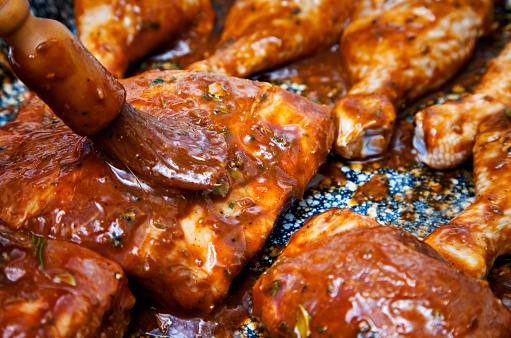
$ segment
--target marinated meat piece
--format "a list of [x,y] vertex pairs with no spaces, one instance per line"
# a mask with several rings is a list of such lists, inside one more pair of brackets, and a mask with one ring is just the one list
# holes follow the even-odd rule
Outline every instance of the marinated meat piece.
[[335,152],[346,158],[363,158],[380,155],[384,152],[391,138],[396,117],[396,110],[405,102],[438,87],[456,73],[472,53],[476,40],[489,28],[493,14],[493,4],[491,0],[412,0],[408,1],[394,0],[386,1],[374,0],[372,1],[359,1],[356,6],[352,18],[342,37],[342,53],[353,86],[345,97],[338,101],[334,109],[338,133],[334,146]]
[[272,337],[488,337],[508,337],[511,333],[511,314],[493,294],[487,282],[474,279],[457,272],[430,247],[420,242],[410,234],[391,227],[381,226],[375,221],[346,209],[335,208],[311,218],[291,237],[286,248],[271,268],[260,277],[253,290],[254,314],[261,318]]
[[75,0],[75,13],[78,36],[87,49],[96,57],[105,68],[118,78],[122,78],[128,68],[130,62],[134,61],[163,45],[172,41],[184,29],[189,28],[194,24],[193,29],[202,32],[212,31],[214,15],[210,0],[163,0]]
[[129,323],[129,310],[133,307],[135,300],[128,288],[128,283],[120,266],[90,250],[71,243],[50,239],[43,239],[32,235],[13,232],[0,221],[0,336],[5,337],[122,337]]
[[416,129],[414,141],[414,145],[418,152],[418,159],[434,169],[446,169],[455,167],[466,161],[472,155],[472,148],[480,125],[488,118],[511,104],[511,51],[511,42],[504,49],[497,58],[493,59],[486,73],[473,94],[465,97],[459,101],[449,102],[432,106],[418,113],[415,118]]
[[424,240],[434,248],[456,268],[464,271],[465,274],[478,278],[486,277],[498,256],[511,253],[511,225],[509,221],[509,216],[511,212],[511,201],[509,197],[511,190],[511,118],[505,111],[501,111],[482,125],[473,149],[474,155],[474,174],[476,193],[476,201],[460,215],[447,224],[438,228]]
[[237,0],[230,10],[226,19],[221,39],[217,45],[215,53],[207,59],[190,65],[189,69],[209,71],[234,76],[244,77],[256,72],[268,69],[309,55],[321,49],[332,45],[338,41],[347,19],[353,5],[353,0],[293,0],[289,1],[273,0]]
[[156,117],[163,123],[171,119],[181,122],[184,128],[205,128],[216,135],[220,133],[227,141],[227,174],[212,188],[205,190],[168,189],[150,184],[132,175],[130,171],[100,154],[85,137],[77,136],[54,117],[37,98],[29,101],[21,110],[18,118],[0,130],[0,217],[13,228],[30,230],[37,234],[80,243],[119,263],[126,273],[155,294],[156,298],[177,312],[196,315],[209,312],[227,293],[232,280],[251,257],[260,250],[277,217],[295,198],[302,196],[305,185],[312,178],[330,150],[334,129],[329,110],[304,98],[269,84],[199,72],[164,71],[147,73],[122,81],[127,91],[127,102],[139,109]]

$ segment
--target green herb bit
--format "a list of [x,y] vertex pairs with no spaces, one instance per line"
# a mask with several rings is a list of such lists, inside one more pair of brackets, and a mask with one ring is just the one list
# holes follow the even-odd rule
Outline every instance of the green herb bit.
[[161,84],[165,82],[161,77],[160,77],[156,79],[151,82],[151,84],[155,85],[156,84]]
[[44,266],[43,262],[42,253],[43,247],[46,241],[46,239],[40,241],[40,237],[38,237],[38,240],[36,246],[38,249],[38,255],[40,263],[41,270],[44,270]]
[[376,110],[375,115],[378,119],[380,116],[380,112],[382,108],[383,107],[380,107]]
[[227,182],[224,180],[220,180],[219,182],[209,189],[207,191],[212,193],[216,195],[220,195],[222,197],[226,197],[230,189],[230,187],[229,182]]
[[230,131],[227,126],[225,127],[220,131],[223,135],[224,133],[224,135],[226,139],[233,134],[230,133]]
[[204,93],[201,97],[201,99],[205,100],[206,101],[213,101],[214,99],[215,98],[208,93]]
[[255,141],[256,139],[256,137],[252,135],[249,135],[249,140],[251,141]]
[[51,117],[46,117],[46,116],[41,119],[41,123],[45,126],[49,125],[55,122],[54,121]]
[[224,104],[223,103],[218,106],[218,107],[215,111],[215,112],[219,112],[225,114],[229,114],[231,111],[231,109]]
[[161,99],[162,108],[166,108],[166,105],[164,100],[161,96],[160,101]]
[[237,182],[240,182],[244,180],[243,173],[242,175],[241,171],[236,168],[230,168],[229,171],[230,176]]
[[6,146],[0,146],[0,151],[2,151],[6,149]]
[[463,169],[463,171],[466,177],[472,182],[474,182],[474,178],[472,176],[468,171],[469,170]]
[[108,241],[111,246],[116,247],[121,247],[123,243],[123,239],[120,237],[116,236],[114,237],[110,237]]
[[280,285],[278,281],[276,280],[274,281],[273,282],[270,291],[270,293],[269,293],[271,297],[274,297],[277,293],[279,289]]
[[509,117],[511,117],[511,112],[509,107],[507,107],[504,109],[504,113]]
[[264,102],[267,98],[267,94],[265,93],[263,93],[262,98],[261,96],[260,102]]
[[154,226],[160,229],[165,229],[168,227],[165,224],[158,220],[153,222]]
[[229,206],[230,209],[233,209],[235,205],[233,202],[230,202],[228,206]]

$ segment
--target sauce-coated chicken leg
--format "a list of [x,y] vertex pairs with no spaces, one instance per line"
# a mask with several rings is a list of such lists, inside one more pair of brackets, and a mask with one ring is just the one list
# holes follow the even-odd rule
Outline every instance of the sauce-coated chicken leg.
[[430,107],[418,113],[415,118],[416,129],[414,141],[414,145],[418,152],[418,159],[431,167],[437,169],[446,169],[456,167],[468,159],[472,153],[472,147],[480,125],[491,116],[511,104],[511,42],[504,49],[496,59],[492,60],[489,68],[473,94],[465,97],[459,101],[448,102]]
[[175,39],[177,34],[189,27],[195,21],[201,30],[208,31],[212,29],[214,14],[209,0],[98,0],[75,0],[75,10],[76,22],[79,38],[85,46],[100,62],[109,71],[118,78],[122,78],[127,70],[129,63],[138,59],[162,45]]
[[476,40],[488,29],[493,13],[493,3],[489,0],[478,0],[460,1],[456,0],[440,1],[433,0],[385,1],[360,1],[355,9],[351,22],[344,32],[342,40],[342,50],[353,87],[345,97],[338,101],[334,109],[334,114],[337,120],[338,134],[334,146],[336,153],[346,158],[362,158],[383,154],[391,137],[396,116],[396,109],[407,100],[415,98],[431,89],[438,87],[455,74],[472,53]]
[[511,117],[507,116],[504,112],[500,112],[482,125],[480,133],[473,148],[474,154],[474,172],[476,187],[476,202],[469,207],[466,211],[446,225],[437,229],[424,240],[434,248],[457,268],[462,270],[467,274],[479,278],[484,278],[488,273],[497,257],[501,255],[511,253],[511,201],[509,197],[511,192]]
[[[175,312],[196,316],[210,312],[227,294],[232,281],[246,263],[261,249],[277,218],[295,197],[302,196],[304,189],[328,154],[333,140],[334,128],[328,108],[270,84],[228,77],[204,72],[163,71],[146,73],[120,82],[126,87],[128,103],[162,121],[176,120],[183,126],[175,132],[199,133],[204,130],[223,137],[227,148],[227,175],[211,188],[200,190],[149,185],[115,162],[110,161],[96,151],[88,139],[75,134],[59,120],[36,97],[22,106],[16,119],[0,129],[0,216],[11,228],[25,229],[39,235],[77,242],[119,263],[128,275],[136,280],[160,301]],[[201,159],[208,150],[207,146],[200,152],[194,150],[193,155]]]
[[290,239],[286,248],[272,267],[261,276],[253,290],[254,315],[258,316],[273,337],[459,337],[508,337],[511,331],[511,314],[492,293],[487,283],[459,273],[427,245],[419,241],[410,234],[389,226],[382,226],[370,218],[345,209],[334,208],[310,218]]
[[128,288],[128,281],[119,265],[90,250],[76,244],[52,239],[45,239],[27,233],[11,231],[0,219],[0,337],[54,337],[65,338],[122,337],[127,329],[130,317],[129,311],[136,301]]
[[293,60],[309,55],[318,50],[334,44],[339,38],[353,4],[353,0],[320,0],[316,1],[304,0],[283,1],[279,0],[238,0],[231,9],[227,17],[221,39],[217,46],[216,52],[208,59],[192,64],[188,69],[209,71],[227,75],[244,77],[256,72],[274,67]]

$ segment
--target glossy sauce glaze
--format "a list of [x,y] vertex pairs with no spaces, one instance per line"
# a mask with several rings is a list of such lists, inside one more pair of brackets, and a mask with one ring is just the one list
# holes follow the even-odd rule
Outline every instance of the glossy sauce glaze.
[[463,271],[466,275],[482,279],[487,277],[497,256],[511,254],[511,230],[508,217],[511,207],[509,200],[511,178],[510,174],[511,164],[511,118],[505,111],[501,111],[490,118],[481,126],[473,147],[474,159],[474,177],[476,192],[476,201],[463,212],[443,227],[438,228],[424,240],[437,251],[456,268]]
[[[171,333],[176,334],[174,326],[178,323],[179,332],[188,337],[203,334],[206,338],[213,332],[220,336],[229,334],[245,320],[241,318],[249,313],[246,293],[263,270],[257,261],[251,261],[249,265],[233,283],[228,300],[206,319],[197,319],[183,320],[168,314],[169,310],[140,298],[132,322],[131,333],[151,332],[155,334]],[[337,45],[328,50],[306,59],[268,73],[258,74],[254,78],[272,81],[292,90],[300,93],[314,101],[331,106],[346,93],[346,85],[343,78],[343,69]],[[115,188],[109,184],[107,191],[123,190],[118,195],[111,198],[88,196],[107,211],[112,210],[114,225],[135,224],[143,217],[149,217],[133,208],[134,213],[124,214],[117,209],[130,211],[133,205],[146,203],[150,200],[157,204],[164,200],[156,196],[148,197],[139,182],[133,181],[133,176],[123,171],[116,171],[105,176],[102,170],[85,186],[89,189],[106,185],[99,180],[123,182]],[[218,35],[205,38],[191,33],[178,42],[173,50],[149,60],[143,65],[147,70],[154,67],[171,68],[182,68],[210,53],[216,42]],[[415,161],[409,136],[413,134],[411,122],[398,121],[398,133],[404,132],[395,138],[396,149],[391,149],[381,161],[374,161],[362,164],[366,168],[398,168],[405,171]],[[17,137],[24,138],[26,133],[41,123],[46,126],[59,125],[60,122],[49,113],[43,114],[33,107],[21,113],[26,116],[32,115],[34,124],[29,123],[20,126]],[[347,162],[332,156],[321,171],[326,178],[335,184],[345,184],[346,176],[338,169]],[[69,142],[69,138],[76,138],[69,144],[77,143],[76,151],[83,152],[86,160],[96,152],[87,141],[63,132],[64,142]],[[77,170],[82,164],[81,160],[73,165],[68,165],[62,157],[57,157],[53,162],[63,166],[56,172],[51,171],[54,178],[65,176],[67,171]],[[479,53],[476,62],[495,55],[487,52],[498,45],[498,41],[490,41],[491,48],[485,47],[484,53]],[[225,13],[232,0],[214,1],[217,12]],[[108,231],[103,238],[120,237],[110,245],[115,246],[125,238]],[[35,161],[43,161],[50,153],[41,152]],[[135,292],[145,296],[140,286],[133,283]],[[84,209],[84,213],[98,213],[96,209],[90,210]],[[85,173],[90,176],[95,169],[91,167]],[[30,172],[37,176],[38,171],[34,170]],[[410,211],[408,217],[413,217],[414,212]],[[97,229],[101,229],[102,225],[97,223]],[[176,324],[168,326],[170,320]],[[121,202],[115,200],[121,195]],[[80,237],[72,236],[79,242]],[[439,185],[438,194],[443,189]],[[42,104],[39,109],[45,110]],[[74,195],[69,193],[66,198]],[[109,204],[108,200],[116,205]]]
[[486,282],[477,280],[459,273],[428,245],[421,242],[407,232],[390,227],[380,226],[376,221],[346,209],[333,208],[307,220],[302,228],[293,234],[285,249],[271,268],[264,273],[254,287],[253,298],[254,315],[261,318],[271,337],[389,337],[393,336],[414,337],[488,337],[507,337],[511,332],[511,314],[492,293]]
[[[253,79],[272,82],[292,91],[297,92],[313,101],[333,106],[335,102],[345,95],[348,88],[339,45],[334,45],[331,49],[320,52],[306,59],[295,62],[278,69],[254,75]],[[435,103],[446,96],[451,99],[458,99],[466,94],[478,84],[489,60],[496,56],[510,36],[509,27],[505,26],[480,42],[469,65],[439,92],[433,93],[419,102],[411,105],[412,109],[405,110],[406,116]],[[398,118],[393,138],[388,150],[382,157],[359,163],[350,162],[355,165],[362,167],[364,172],[389,169],[404,173],[417,165],[413,143],[414,125],[401,114]],[[185,37],[170,51],[150,59],[143,65],[144,69],[160,67],[169,68],[183,68],[212,51],[219,35],[214,35],[205,41],[198,42],[191,37]],[[325,188],[338,185],[344,185],[347,181],[347,176],[339,169],[350,163],[335,156],[329,156],[327,163],[322,167],[315,182]],[[459,175],[457,171],[446,171],[441,173],[439,182],[431,186],[431,198],[424,201],[436,212],[451,208],[449,201],[441,197],[454,186],[450,179]],[[160,313],[171,318],[164,309],[147,306],[132,328],[132,332],[151,332],[155,334],[163,334],[166,330],[159,329],[155,315]],[[264,271],[263,266],[256,260],[264,257],[256,257],[235,281],[235,285],[245,286],[241,289],[232,288],[231,293],[241,293],[249,297],[249,290],[257,278]],[[196,323],[203,322],[216,329],[219,336],[226,335],[239,325],[239,318],[233,320],[229,317],[210,317],[203,320],[196,319]],[[220,31],[222,21],[231,0],[213,2],[220,5],[214,8],[221,14],[216,26],[216,32]],[[416,219],[416,209],[410,206],[400,216],[407,222]],[[405,201],[410,204],[420,199],[418,193],[410,190],[403,193]],[[244,319],[245,323],[251,308],[240,300],[244,297],[239,297],[236,306],[224,304],[225,308],[242,307],[247,315]],[[490,279],[492,289],[505,288],[506,278]],[[197,325],[194,330],[187,331],[183,336],[192,337],[200,332]],[[463,170],[466,176],[471,179],[471,170],[470,166]],[[506,22],[502,13],[497,13],[499,21]],[[422,238],[428,233],[423,230],[419,230]],[[230,326],[229,331],[217,328]]]
[[245,77],[257,72],[269,69],[303,57],[308,56],[339,41],[340,36],[354,4],[352,0],[318,0],[314,2],[299,0],[284,1],[276,0],[238,0],[232,6],[226,18],[221,38],[214,52],[210,57],[191,65],[187,69],[208,71],[232,76]]
[[77,30],[79,38],[85,46],[101,63],[110,72],[118,78],[123,78],[128,68],[130,63],[171,42],[185,29],[189,29],[196,34],[209,34],[213,27],[214,16],[210,0],[183,0],[169,1],[147,0],[143,1],[135,0],[102,1],[92,0],[75,0],[74,4]]
[[177,121],[185,128],[204,128],[223,137],[227,143],[227,174],[213,188],[198,191],[164,188],[144,181],[98,152],[87,138],[74,134],[36,98],[25,103],[16,121],[7,124],[0,132],[1,151],[0,156],[0,190],[1,218],[12,228],[29,230],[39,235],[72,241],[86,246],[119,263],[128,275],[152,292],[153,296],[180,315],[209,313],[227,294],[230,283],[249,259],[259,251],[271,229],[278,214],[296,198],[302,195],[306,184],[316,172],[328,153],[333,137],[333,124],[327,109],[272,85],[210,74],[193,72],[169,71],[148,73],[123,81],[128,94],[126,101],[163,122],[167,120]]
[[122,337],[130,317],[129,310],[133,307],[135,300],[128,288],[128,281],[119,265],[87,249],[71,243],[38,237],[13,231],[0,222],[0,334],[4,336],[29,337],[47,337],[51,336],[66,337]]

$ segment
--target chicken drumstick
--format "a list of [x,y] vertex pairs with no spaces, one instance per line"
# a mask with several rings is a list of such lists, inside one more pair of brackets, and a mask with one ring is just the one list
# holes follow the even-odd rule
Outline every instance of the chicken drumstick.
[[437,169],[446,169],[456,167],[468,159],[472,153],[472,148],[480,125],[488,118],[511,104],[511,43],[509,43],[497,58],[493,59],[490,66],[474,93],[465,97],[459,101],[451,102],[435,105],[417,113],[415,117],[416,130],[413,144],[418,151],[418,158],[430,167]]
[[390,140],[396,116],[396,110],[407,100],[412,99],[434,88],[438,87],[456,73],[472,53],[476,40],[489,29],[493,14],[493,2],[489,0],[453,0],[439,1],[435,0],[385,1],[361,1],[356,5],[352,18],[342,37],[342,51],[353,86],[347,95],[337,102],[334,111],[338,133],[334,146],[335,152],[346,158],[363,158],[383,154]]

